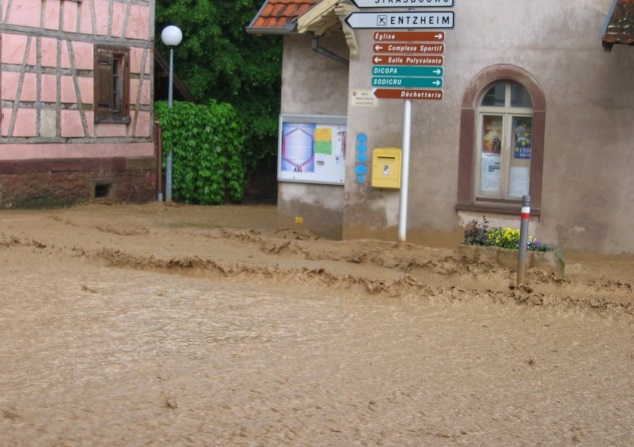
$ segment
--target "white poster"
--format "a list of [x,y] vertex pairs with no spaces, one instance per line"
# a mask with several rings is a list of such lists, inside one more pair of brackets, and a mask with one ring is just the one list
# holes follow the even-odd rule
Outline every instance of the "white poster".
[[510,197],[521,197],[529,194],[529,183],[530,179],[529,172],[529,168],[525,167],[511,167],[510,177],[509,192]]
[[483,154],[481,160],[480,190],[483,192],[500,192],[500,156],[495,154]]

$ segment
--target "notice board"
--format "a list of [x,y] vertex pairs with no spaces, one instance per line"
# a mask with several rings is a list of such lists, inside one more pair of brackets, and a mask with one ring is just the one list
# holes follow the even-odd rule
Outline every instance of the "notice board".
[[313,183],[343,185],[345,181],[346,117],[330,115],[303,115],[281,114],[279,125],[278,160],[278,181]]

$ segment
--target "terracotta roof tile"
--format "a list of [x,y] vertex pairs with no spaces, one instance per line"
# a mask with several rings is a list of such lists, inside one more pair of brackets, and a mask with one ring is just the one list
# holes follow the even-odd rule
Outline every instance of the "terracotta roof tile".
[[602,38],[604,46],[609,48],[614,44],[619,44],[634,45],[634,0],[616,0],[614,6],[611,16],[608,17],[604,34]]
[[261,30],[272,31],[277,30],[284,31],[288,25],[321,0],[267,0],[248,28],[253,31]]

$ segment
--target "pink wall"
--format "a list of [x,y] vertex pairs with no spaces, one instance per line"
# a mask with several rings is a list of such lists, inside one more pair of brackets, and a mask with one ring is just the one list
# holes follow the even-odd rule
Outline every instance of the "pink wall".
[[60,11],[60,0],[50,0],[46,2],[46,6],[44,22],[44,28],[55,30],[59,29]]
[[[2,5],[4,12],[2,16],[4,24],[52,30],[60,30],[71,33],[94,34],[101,36],[124,37],[131,39],[150,40],[150,9],[149,5],[128,4],[124,2],[113,2],[111,11],[109,0],[100,0],[84,1],[83,4],[71,1],[49,0],[43,2],[39,0],[14,0],[8,12],[8,19],[4,19],[7,15],[8,1],[5,0]],[[94,26],[91,18],[94,12],[95,22]],[[42,4],[45,3],[42,21]],[[123,29],[127,18],[127,27]],[[110,28],[108,22],[111,17]]]
[[152,125],[151,118],[151,114],[148,112],[138,112],[138,120],[137,125],[135,131],[135,136],[140,137],[147,137],[151,136]]
[[[23,109],[17,109],[17,117],[15,121],[15,126],[13,132],[13,136],[18,137],[30,137],[36,135],[36,109]],[[3,147],[3,152],[6,151],[7,147]]]
[[130,5],[130,13],[125,37],[136,39],[149,39],[149,28],[143,25],[149,23],[149,8],[136,5]]
[[3,151],[9,152],[10,157],[4,158],[0,158],[0,160],[19,160],[42,159],[67,158],[100,158],[123,157],[151,157],[154,152],[154,147],[153,143],[135,143],[133,144],[93,144],[89,145],[81,144],[52,144],[40,145],[26,144],[10,145],[7,147],[3,147]]
[[77,25],[78,3],[73,2],[65,1],[62,2],[63,10],[63,17],[62,30],[68,32],[77,32]]
[[[25,52],[27,45],[28,37],[23,35],[18,35],[6,33],[3,32],[2,47],[2,64],[12,64],[21,65],[24,61]],[[36,65],[36,49],[31,38],[31,42],[26,63],[29,65]]]
[[24,26],[29,27],[39,27],[40,23],[40,19],[41,1],[21,0],[17,2],[13,2],[11,9],[5,9],[5,24]]
[[[8,130],[10,122],[12,115],[12,109],[4,108],[2,108],[1,112],[4,118],[2,120],[0,124],[0,136],[4,137],[8,136]],[[0,155],[1,154],[5,151],[0,151]]]

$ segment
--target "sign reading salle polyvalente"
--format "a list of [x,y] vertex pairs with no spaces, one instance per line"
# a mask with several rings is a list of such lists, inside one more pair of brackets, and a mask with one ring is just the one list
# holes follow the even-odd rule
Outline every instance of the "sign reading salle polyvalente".
[[359,8],[388,8],[419,7],[439,8],[454,7],[454,0],[349,0]]

